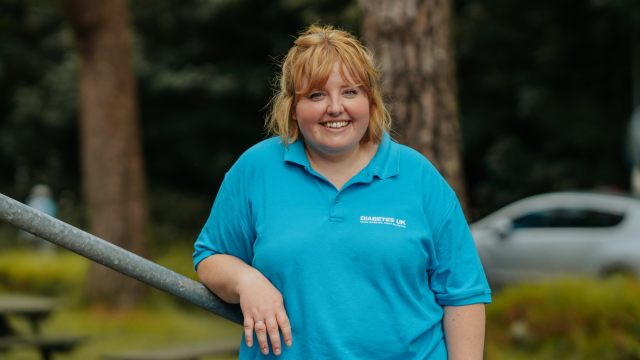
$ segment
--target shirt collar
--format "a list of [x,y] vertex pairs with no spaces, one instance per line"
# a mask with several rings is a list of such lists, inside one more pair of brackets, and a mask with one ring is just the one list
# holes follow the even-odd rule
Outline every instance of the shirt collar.
[[379,146],[375,156],[373,157],[368,166],[371,175],[376,176],[381,179],[386,179],[394,176],[399,173],[399,145],[391,140],[389,135],[386,131],[383,135],[382,141]]
[[[373,157],[368,166],[368,171],[371,176],[376,176],[381,179],[393,177],[399,173],[399,145],[391,140],[389,134],[385,132],[382,139],[375,156]],[[306,167],[310,167],[310,163],[305,151],[303,142],[300,138],[286,148],[284,148],[284,161],[294,163]]]
[[284,148],[284,162],[290,162],[295,163],[304,167],[309,167],[310,163],[305,151],[303,141],[301,137],[297,137],[299,138],[293,143],[289,144],[288,148],[283,146]]

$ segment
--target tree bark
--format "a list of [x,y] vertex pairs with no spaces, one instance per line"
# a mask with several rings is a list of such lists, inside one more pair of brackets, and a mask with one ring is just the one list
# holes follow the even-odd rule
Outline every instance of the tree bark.
[[364,13],[364,38],[368,47],[373,52],[383,71],[382,90],[390,101],[396,140],[422,153],[440,172],[456,193],[468,220],[469,216],[461,156],[461,141],[458,116],[454,53],[450,28],[452,3],[448,0],[360,0]]
[[[65,14],[73,29],[81,59],[80,90],[81,95],[80,126],[81,157],[84,188],[89,211],[91,232],[97,236],[144,257],[149,257],[144,169],[139,126],[136,83],[132,66],[130,25],[126,0],[61,0]],[[88,293],[90,301],[116,307],[134,306],[148,290],[147,286],[96,263],[92,263],[89,276]]]

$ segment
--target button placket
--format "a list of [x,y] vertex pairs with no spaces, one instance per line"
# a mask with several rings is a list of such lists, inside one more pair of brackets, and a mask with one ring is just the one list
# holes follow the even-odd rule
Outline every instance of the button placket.
[[343,196],[341,191],[338,191],[331,203],[330,210],[330,222],[344,222],[344,216],[343,211],[344,207],[342,201]]
[[[372,182],[372,177],[368,167],[365,171],[358,174],[343,186],[340,190],[336,190],[335,186],[329,182],[326,178],[316,172],[310,166],[304,166],[305,170],[312,176],[318,180],[318,184],[322,191],[329,201],[329,220],[332,222],[344,222],[344,192],[350,187],[357,184],[366,184]],[[332,193],[336,195],[332,197]]]

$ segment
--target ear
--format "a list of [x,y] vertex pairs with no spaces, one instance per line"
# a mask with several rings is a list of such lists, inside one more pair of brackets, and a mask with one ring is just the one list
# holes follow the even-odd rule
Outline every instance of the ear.
[[297,121],[297,118],[296,109],[294,106],[291,111],[291,115],[293,119]]

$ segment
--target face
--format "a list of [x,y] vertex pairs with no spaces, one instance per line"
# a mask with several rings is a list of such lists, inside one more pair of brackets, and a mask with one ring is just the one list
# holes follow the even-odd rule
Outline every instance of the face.
[[[308,150],[324,156],[341,156],[358,149],[361,140],[369,124],[369,101],[365,90],[360,86],[351,86],[342,79],[339,70],[340,65],[335,63],[324,88],[314,90],[301,96],[293,111],[293,119],[297,121],[305,141]],[[356,82],[344,70],[350,83]]]

